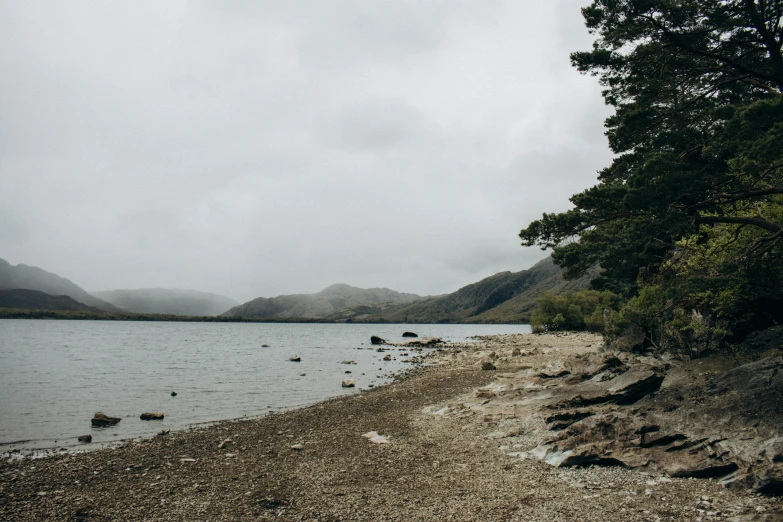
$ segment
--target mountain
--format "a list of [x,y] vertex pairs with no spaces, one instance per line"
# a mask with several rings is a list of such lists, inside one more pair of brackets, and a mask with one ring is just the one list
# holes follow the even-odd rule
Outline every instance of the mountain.
[[559,267],[554,264],[550,258],[546,258],[527,270],[516,272],[502,272],[466,286],[451,294],[424,298],[411,294],[402,294],[386,289],[373,289],[365,290],[344,285],[334,285],[317,294],[287,295],[271,298],[259,298],[227,311],[223,316],[233,316],[278,319],[315,319],[325,322],[451,323],[529,323],[531,313],[536,306],[536,299],[544,291],[556,293],[586,289],[594,273],[574,281],[564,281]]
[[571,282],[563,280],[560,268],[552,262],[551,258],[546,258],[527,270],[516,272],[502,272],[461,288],[454,293],[425,299],[409,304],[381,310],[374,310],[370,308],[342,310],[323,318],[329,321],[414,323],[522,323],[529,322],[531,313],[536,306],[536,299],[543,292],[548,291],[557,293],[588,288],[591,275]]
[[167,314],[193,316],[216,316],[239,304],[236,300],[221,295],[191,290],[152,288],[130,290],[126,289],[93,292],[93,295],[123,310],[136,313],[149,314]]
[[0,308],[30,309],[37,310],[54,310],[100,312],[97,308],[88,306],[73,299],[66,295],[60,295],[54,296],[37,290],[21,289],[0,289]]
[[265,298],[261,297],[230,309],[221,315],[228,316],[279,319],[301,318],[306,319],[319,319],[335,313],[342,309],[369,306],[374,310],[380,311],[393,306],[411,303],[422,299],[419,295],[397,292],[384,288],[361,289],[344,284],[335,284],[315,294],[305,294],[283,295],[271,298]]
[[37,290],[53,296],[67,296],[81,303],[106,312],[115,312],[119,311],[116,307],[91,295],[77,285],[67,279],[39,268],[22,264],[13,265],[0,258],[0,288],[11,289],[22,289]]

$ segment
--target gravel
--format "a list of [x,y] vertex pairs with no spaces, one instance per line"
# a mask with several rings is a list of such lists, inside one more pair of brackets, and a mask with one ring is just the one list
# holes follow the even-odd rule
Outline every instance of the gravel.
[[[563,469],[509,455],[508,447],[520,431],[504,432],[503,423],[477,414],[461,416],[432,415],[433,405],[449,404],[491,383],[498,373],[512,371],[532,362],[537,364],[566,350],[597,349],[596,338],[582,335],[562,336],[517,335],[493,337],[480,343],[449,346],[433,358],[437,365],[418,370],[399,382],[293,411],[165,435],[115,448],[36,459],[8,460],[0,462],[0,520],[49,520],[188,520],[406,521],[425,520],[496,521],[686,521],[709,520],[760,521],[783,520],[781,500],[725,489],[710,480],[673,479],[617,468]],[[480,370],[489,351],[496,351],[498,371]],[[389,443],[372,443],[367,432],[375,432]],[[502,355],[518,347],[523,355],[514,358]]]

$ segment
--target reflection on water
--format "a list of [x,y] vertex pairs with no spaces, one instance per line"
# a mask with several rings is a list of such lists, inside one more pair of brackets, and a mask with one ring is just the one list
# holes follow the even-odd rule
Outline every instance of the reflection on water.
[[[528,332],[528,325],[373,325],[333,324],[191,323],[28,320],[0,320],[0,449],[75,446],[77,435],[92,434],[94,443],[151,435],[163,429],[180,429],[193,424],[251,416],[301,406],[390,381],[391,374],[407,367],[402,356],[386,363],[370,344],[369,337],[376,334],[392,342],[402,341],[401,334],[407,330],[456,342],[475,335]],[[123,418],[118,426],[100,429],[90,427],[90,418],[98,411]],[[164,421],[140,421],[140,413],[159,410],[165,413]],[[343,389],[340,382],[347,377],[356,379],[357,389]],[[292,355],[301,355],[301,362],[288,361]],[[350,359],[357,364],[341,363]]]

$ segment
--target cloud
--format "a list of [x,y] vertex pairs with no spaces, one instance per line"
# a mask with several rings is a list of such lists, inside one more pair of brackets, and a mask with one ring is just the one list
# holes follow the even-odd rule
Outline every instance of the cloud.
[[569,66],[568,53],[589,46],[590,38],[582,27],[579,2],[447,1],[200,1],[130,3],[22,2],[0,4],[0,257],[56,271],[88,289],[170,286],[223,293],[240,300],[296,292],[315,292],[335,282],[438,295],[499,271],[525,269],[546,254],[519,246],[518,231],[542,212],[568,209],[568,197],[594,183],[597,171],[610,161],[601,123],[607,114],[595,79],[579,74]]

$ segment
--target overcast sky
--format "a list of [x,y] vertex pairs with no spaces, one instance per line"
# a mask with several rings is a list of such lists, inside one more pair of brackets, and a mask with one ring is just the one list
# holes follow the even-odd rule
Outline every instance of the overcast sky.
[[89,291],[146,287],[190,288],[224,294],[241,301],[287,293],[312,293],[338,281],[361,287],[385,287],[423,295],[446,293],[500,271],[525,269],[548,254],[519,245],[518,231],[542,213],[567,210],[569,195],[595,184],[596,172],[611,161],[603,131],[604,108],[596,78],[581,75],[569,66],[569,52],[589,48],[592,40],[584,27],[579,8],[588,1],[512,0],[356,0],[72,1],[0,0],[0,256],[13,264],[35,265],[68,278]]

